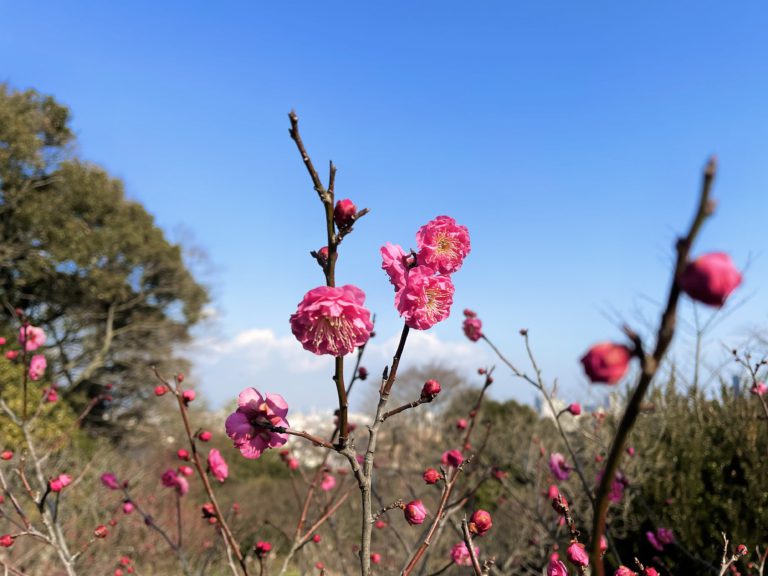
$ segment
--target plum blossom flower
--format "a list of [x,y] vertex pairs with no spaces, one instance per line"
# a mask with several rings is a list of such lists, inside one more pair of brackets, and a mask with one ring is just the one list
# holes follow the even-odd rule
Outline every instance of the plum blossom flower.
[[162,474],[161,481],[163,486],[176,489],[177,493],[181,496],[183,496],[189,492],[189,484],[186,478],[179,475],[174,469],[168,469]]
[[750,392],[755,395],[760,396],[764,395],[768,390],[768,386],[763,382],[758,382],[751,388]]
[[60,492],[67,486],[72,483],[72,477],[67,474],[61,474],[54,478],[49,481],[49,485],[50,491],[55,492]]
[[589,566],[589,557],[583,544],[576,542],[572,542],[567,549],[566,554],[570,562],[577,566]]
[[115,474],[111,473],[104,473],[101,477],[101,481],[104,486],[112,490],[120,490],[121,486]]
[[[452,560],[456,565],[463,566],[471,566],[472,564],[470,552],[465,543],[463,541],[451,547],[450,555]],[[479,555],[480,551],[479,547],[475,546],[474,550],[476,558]]]
[[432,267],[441,274],[452,274],[461,268],[464,258],[470,253],[470,239],[468,229],[464,226],[458,225],[454,219],[448,216],[439,216],[422,226],[417,232],[416,238],[419,249],[418,258],[419,263]]
[[452,467],[457,468],[461,465],[464,459],[462,454],[458,449],[455,449],[444,452],[441,458],[441,463]]
[[547,576],[568,576],[568,571],[566,567],[559,559],[551,557],[547,569]]
[[414,500],[405,505],[403,510],[406,521],[411,525],[418,525],[423,523],[428,513],[424,505],[422,500]]
[[428,468],[423,474],[423,478],[426,484],[433,485],[437,483],[442,477],[440,473],[436,469],[432,468]]
[[47,367],[47,363],[46,359],[44,355],[33,355],[31,359],[28,372],[30,380],[35,381],[39,380],[43,375]]
[[351,284],[340,287],[321,286],[308,291],[299,304],[296,312],[290,318],[292,332],[306,350],[318,355],[328,354],[338,357],[351,353],[354,349],[363,345],[367,342],[373,329],[369,311],[364,307],[365,295],[363,291]]
[[43,329],[29,325],[20,326],[19,335],[19,342],[28,352],[36,350],[46,342],[46,335]]
[[338,228],[341,229],[347,228],[353,224],[357,213],[357,208],[353,201],[349,199],[342,199],[337,202],[334,209],[334,220]]
[[[465,319],[463,323],[463,330],[466,337],[472,342],[476,342],[483,337],[482,328],[482,321],[477,316],[476,312],[469,309],[465,309],[464,312]],[[484,373],[484,369],[482,373]]]
[[638,574],[627,567],[622,565],[615,571],[614,576],[638,576],[636,575]]
[[551,454],[549,461],[549,468],[553,475],[557,480],[564,481],[569,478],[571,468],[567,464],[563,455],[557,452]]
[[473,513],[470,519],[469,526],[470,532],[479,536],[482,536],[490,530],[493,524],[490,513],[484,510],[480,509]]
[[631,351],[626,346],[609,342],[602,342],[591,347],[581,360],[586,374],[592,383],[598,383],[615,384],[620,381],[627,371],[631,357]]
[[692,299],[711,306],[722,307],[731,293],[738,287],[742,280],[742,276],[728,255],[720,252],[701,255],[693,261],[687,264],[679,279],[680,288]]
[[413,257],[406,254],[401,246],[392,244],[388,242],[379,249],[382,257],[382,268],[386,273],[391,283],[394,287],[396,291],[399,291],[405,286],[409,269]]
[[463,418],[460,418],[456,423],[456,428],[459,430],[464,430],[467,428],[468,424],[467,420]]
[[[629,481],[623,473],[617,472],[612,483],[608,495],[609,502],[616,503],[620,502],[623,497],[625,488],[629,485]],[[596,477],[596,485],[599,485],[602,481],[604,470],[600,470]]]
[[659,527],[656,532],[656,536],[659,542],[664,545],[669,545],[673,544],[675,540],[673,530],[668,528],[663,527]]
[[258,541],[254,546],[254,550],[256,554],[259,558],[263,558],[267,556],[271,550],[272,546],[270,542],[264,541]]
[[228,466],[221,454],[219,450],[214,448],[210,450],[207,459],[208,465],[208,469],[213,476],[220,482],[223,482],[228,476]]
[[267,394],[263,396],[253,388],[248,388],[239,393],[237,410],[227,418],[225,425],[227,435],[233,440],[235,448],[239,449],[244,457],[251,459],[259,458],[265,449],[284,445],[288,439],[288,435],[272,431],[272,427],[289,427],[286,417],[288,410],[287,402],[278,394]]
[[446,275],[435,275],[435,271],[431,268],[420,265],[410,270],[406,284],[398,294],[396,298],[396,306],[398,311],[410,328],[425,330],[448,318],[453,301],[454,287],[450,277]]
[[336,480],[334,476],[327,473],[323,475],[320,486],[323,491],[329,491],[333,489],[336,485]]

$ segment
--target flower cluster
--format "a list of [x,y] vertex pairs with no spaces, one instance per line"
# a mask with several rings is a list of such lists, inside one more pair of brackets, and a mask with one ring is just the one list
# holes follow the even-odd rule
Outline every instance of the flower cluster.
[[388,243],[381,248],[382,268],[387,274],[396,291],[395,306],[410,328],[425,330],[448,317],[453,300],[454,288],[450,275],[460,269],[464,259],[470,251],[470,240],[467,228],[457,224],[455,220],[447,216],[439,216],[420,228],[416,235],[419,252],[414,255],[409,255],[399,246]]

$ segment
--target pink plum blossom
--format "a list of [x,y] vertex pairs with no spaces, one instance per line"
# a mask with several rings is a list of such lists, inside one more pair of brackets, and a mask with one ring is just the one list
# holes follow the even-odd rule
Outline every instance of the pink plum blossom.
[[454,287],[450,277],[446,275],[436,275],[433,269],[426,266],[417,266],[410,270],[405,287],[398,294],[396,298],[396,306],[398,311],[410,328],[425,330],[448,318],[453,301]]
[[581,360],[586,374],[592,383],[616,384],[620,381],[628,370],[631,352],[626,346],[609,342],[601,342],[591,347]]
[[464,226],[458,225],[453,218],[446,216],[439,216],[422,226],[417,232],[416,237],[419,250],[418,257],[418,263],[432,267],[441,274],[452,274],[461,268],[464,258],[470,253],[470,239],[468,229]]
[[209,472],[220,482],[223,482],[228,476],[228,466],[218,449],[213,448],[209,452],[207,459]]
[[615,571],[614,576],[638,576],[636,575],[638,574],[627,567],[622,565]]
[[405,518],[408,523],[412,525],[418,525],[423,523],[428,513],[422,501],[423,500],[414,500],[405,505],[404,510],[403,508]]
[[680,276],[679,280],[680,288],[692,299],[714,307],[722,307],[731,293],[738,287],[742,280],[742,276],[728,255],[720,252],[702,255],[688,264]]
[[30,380],[35,381],[39,380],[43,375],[47,367],[47,363],[46,359],[44,355],[33,355],[30,361],[29,370],[28,372]]
[[763,382],[758,382],[751,388],[750,392],[755,395],[759,396],[763,396],[768,390],[768,386]]
[[320,485],[321,489],[326,492],[332,490],[336,485],[336,480],[334,476],[330,474],[324,474]]
[[101,477],[101,481],[104,486],[112,490],[120,490],[121,486],[115,474],[111,473],[104,473]]
[[54,478],[49,481],[49,487],[52,492],[60,492],[67,486],[72,483],[72,477],[67,474],[61,474]]
[[19,328],[19,343],[24,346],[25,350],[29,352],[36,350],[46,342],[46,335],[43,329],[41,328],[28,325],[25,325]]
[[547,570],[547,576],[568,576],[568,571],[566,567],[560,560],[555,558],[551,558],[548,565]]
[[464,310],[465,319],[463,323],[463,330],[466,337],[472,342],[476,342],[483,337],[482,330],[482,322],[474,311],[467,309]]
[[552,453],[549,460],[549,467],[554,477],[558,480],[563,481],[569,479],[571,467],[567,465],[564,456],[560,453]]
[[464,459],[462,454],[458,449],[455,449],[444,452],[441,458],[441,464],[446,465],[456,468],[460,466]]
[[321,286],[308,291],[300,303],[296,312],[289,318],[292,332],[306,350],[319,355],[327,354],[337,357],[349,354],[367,342],[373,329],[369,311],[364,307],[365,295],[363,291],[351,284],[340,287]]
[[401,246],[392,244],[388,242],[380,249],[382,260],[382,268],[386,273],[391,283],[395,287],[395,291],[399,291],[405,286],[412,257],[406,254]]
[[244,457],[251,459],[259,458],[265,449],[284,445],[288,439],[287,434],[272,431],[271,427],[288,427],[289,423],[285,420],[288,410],[287,402],[278,394],[267,394],[263,396],[253,388],[248,388],[239,393],[237,410],[227,418],[225,425],[227,435],[233,440],[235,448],[239,449]]
[[189,484],[186,478],[179,475],[174,469],[168,469],[162,474],[161,481],[163,486],[176,489],[177,493],[181,496],[183,496],[189,492]]
[[577,542],[573,542],[568,547],[566,553],[569,561],[575,565],[580,567],[589,565],[589,557],[583,544]]
[[[472,564],[471,556],[469,550],[463,541],[451,547],[450,555],[452,560],[456,565],[463,566],[471,566]],[[475,556],[478,557],[480,552],[479,547],[475,546],[474,549]]]

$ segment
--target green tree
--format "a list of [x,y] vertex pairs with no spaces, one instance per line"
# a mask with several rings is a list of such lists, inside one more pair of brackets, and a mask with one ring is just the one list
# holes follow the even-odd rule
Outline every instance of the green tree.
[[[7,312],[0,317],[0,335],[14,337],[18,325],[12,314],[14,307],[24,309],[33,324],[43,327],[49,336],[45,352],[49,362],[48,377],[62,384],[62,396],[78,412],[105,391],[106,384],[114,384],[110,414],[126,417],[141,415],[152,389],[150,366],[181,366],[173,357],[174,346],[189,340],[191,327],[199,321],[208,294],[186,267],[181,246],[171,243],[140,204],[126,199],[122,184],[100,168],[76,158],[68,108],[33,90],[19,92],[0,84],[0,298]],[[104,419],[104,403],[95,405],[87,421],[93,426],[111,426],[115,423]]]

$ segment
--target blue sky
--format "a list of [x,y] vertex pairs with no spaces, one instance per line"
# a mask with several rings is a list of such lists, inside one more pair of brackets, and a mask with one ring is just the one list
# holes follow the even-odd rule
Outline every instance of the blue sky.
[[[478,309],[489,334],[522,363],[518,328],[529,327],[547,377],[559,376],[562,395],[572,398],[605,393],[587,388],[576,360],[593,341],[619,337],[617,317],[644,328],[639,315],[652,317],[667,288],[674,236],[688,225],[704,161],[713,152],[720,158],[717,215],[706,227],[696,252],[725,249],[741,267],[751,264],[738,298],[750,298],[712,333],[711,364],[721,359],[720,345],[737,345],[747,330],[766,325],[764,214],[768,213],[768,6],[757,2],[445,2],[329,3],[307,2],[0,2],[0,80],[50,93],[71,107],[81,155],[124,179],[129,196],[144,203],[171,237],[200,246],[209,256],[203,279],[211,285],[218,313],[194,350],[201,386],[213,404],[227,402],[245,385],[283,394],[299,407],[328,406],[334,401],[329,360],[303,357],[291,338],[287,320],[305,291],[323,282],[307,253],[324,244],[322,211],[287,132],[289,109],[298,110],[305,140],[318,167],[333,159],[339,167],[337,192],[372,210],[344,245],[339,267],[339,281],[362,286],[378,319],[378,339],[369,368],[378,373],[399,327],[388,283],[379,268],[378,249],[386,240],[413,247],[417,227],[438,214],[449,214],[470,228],[474,248],[456,278],[455,314],[414,346],[409,362],[431,359],[467,370],[491,358],[460,335],[460,309]],[[500,380],[496,395],[530,399],[517,382]]]

